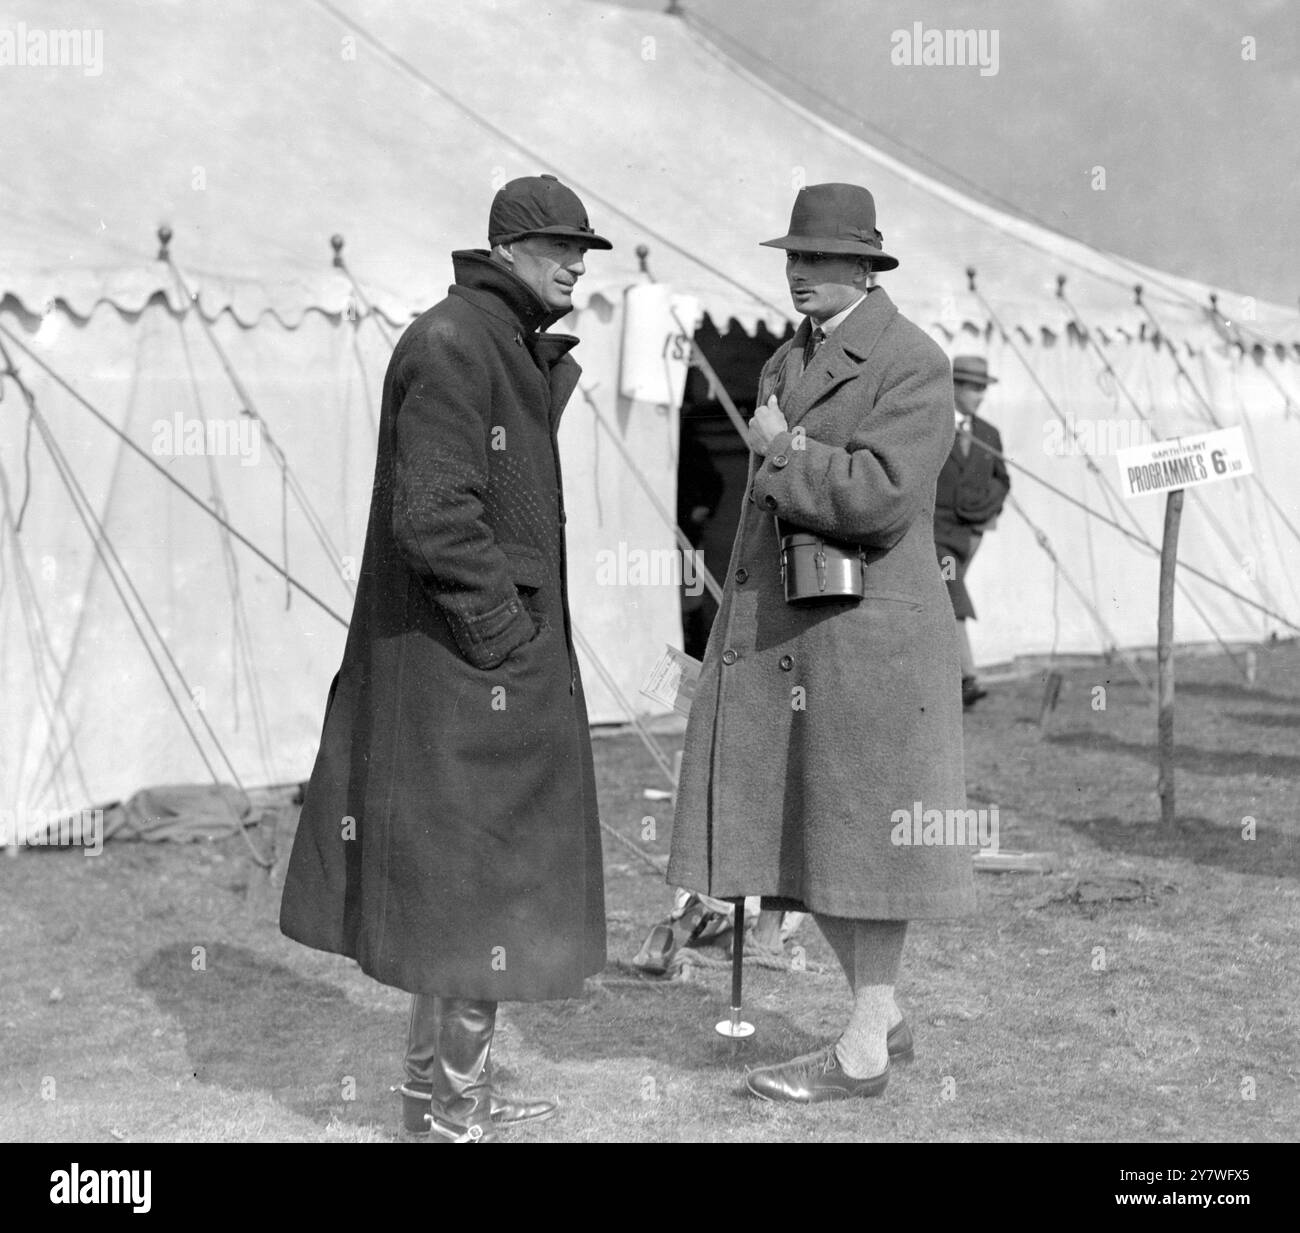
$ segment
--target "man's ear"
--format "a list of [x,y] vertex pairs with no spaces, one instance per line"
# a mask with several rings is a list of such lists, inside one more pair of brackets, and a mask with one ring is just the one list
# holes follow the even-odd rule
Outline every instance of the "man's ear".
[[492,250],[492,257],[500,263],[507,266],[513,266],[514,260],[512,246],[507,244],[496,244]]

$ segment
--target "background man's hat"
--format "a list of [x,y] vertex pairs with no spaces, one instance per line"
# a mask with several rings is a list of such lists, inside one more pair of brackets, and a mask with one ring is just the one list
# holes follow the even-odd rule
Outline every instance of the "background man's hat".
[[953,379],[955,383],[963,383],[984,387],[998,382],[998,379],[989,375],[987,360],[983,357],[963,355],[955,357],[952,361]]
[[876,270],[889,270],[897,267],[900,261],[883,251],[883,237],[877,229],[874,198],[866,188],[848,184],[830,183],[807,186],[800,190],[793,206],[788,235],[761,243],[765,246],[807,252],[819,252],[870,257]]
[[543,174],[538,176],[517,178],[504,185],[494,197],[489,220],[489,245],[506,244],[531,235],[547,235],[579,240],[594,249],[612,249],[612,243],[593,232],[584,206],[576,194],[552,175]]

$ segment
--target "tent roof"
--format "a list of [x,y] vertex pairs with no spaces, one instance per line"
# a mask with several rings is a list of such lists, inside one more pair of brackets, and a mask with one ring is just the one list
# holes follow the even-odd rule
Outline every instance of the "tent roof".
[[[637,245],[647,244],[653,275],[697,296],[713,318],[781,329],[791,314],[778,257],[756,242],[783,230],[795,184],[850,179],[873,189],[888,247],[903,266],[881,279],[905,312],[930,329],[984,328],[989,316],[966,288],[967,265],[1008,329],[1063,331],[1070,315],[1055,293],[1058,273],[1086,325],[1138,333],[1144,319],[1132,301],[1135,281],[1171,335],[1205,328],[1210,288],[1103,253],[977,202],[909,168],[796,104],[731,61],[680,18],[571,0],[451,0],[401,7],[373,0],[338,7],[324,0],[267,5],[229,0],[218,6],[51,0],[40,8],[42,28],[103,30],[102,74],[78,68],[6,68],[0,287],[36,314],[57,297],[80,316],[106,301],[133,312],[161,290],[177,305],[182,297],[157,253],[156,226],[173,228],[172,253],[210,315],[229,310],[246,325],[268,312],[293,325],[309,310],[343,311],[350,284],[331,264],[330,234],[346,236],[345,256],[373,303],[398,322],[441,297],[450,275],[449,250],[483,245],[488,201],[502,180],[548,169],[576,187],[617,251],[592,255],[583,295],[614,299],[638,276]],[[1265,340],[1293,344],[1300,336],[1295,311],[1224,292],[1219,308]]]

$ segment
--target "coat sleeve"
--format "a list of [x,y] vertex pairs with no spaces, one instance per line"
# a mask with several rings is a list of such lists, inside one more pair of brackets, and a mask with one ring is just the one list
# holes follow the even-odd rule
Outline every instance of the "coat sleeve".
[[535,635],[536,627],[514,588],[509,563],[483,513],[489,478],[487,451],[491,421],[492,381],[485,358],[451,321],[435,321],[399,362],[395,390],[393,534],[405,562],[422,580],[446,619],[462,655],[477,668],[492,669]]
[[831,446],[796,432],[779,434],[772,442],[751,486],[751,499],[762,508],[802,528],[834,538],[885,549],[893,547],[933,498],[938,475],[952,441],[951,379],[946,358],[937,346],[902,347],[883,372],[879,395],[873,405],[862,405],[852,437],[844,447]]

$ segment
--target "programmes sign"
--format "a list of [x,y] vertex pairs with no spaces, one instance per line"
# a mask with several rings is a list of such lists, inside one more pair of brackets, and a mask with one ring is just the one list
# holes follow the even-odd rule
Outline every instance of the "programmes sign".
[[1239,426],[1191,436],[1162,440],[1116,451],[1124,497],[1130,498],[1250,475],[1253,471],[1242,430]]

